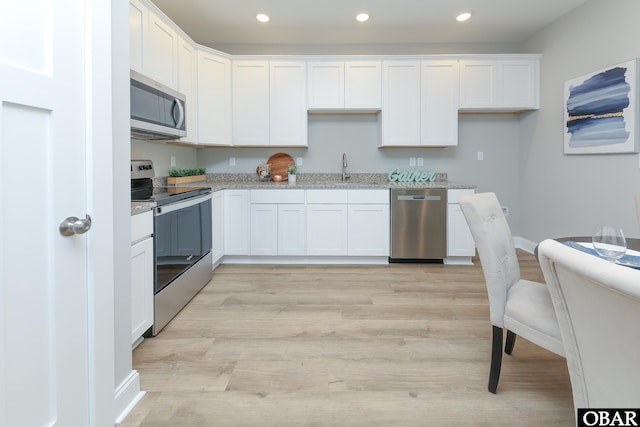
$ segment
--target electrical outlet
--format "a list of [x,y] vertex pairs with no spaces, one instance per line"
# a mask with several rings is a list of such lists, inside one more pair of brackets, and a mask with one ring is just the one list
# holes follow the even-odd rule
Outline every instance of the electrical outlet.
[[229,165],[232,166],[236,166],[236,158],[234,157],[230,157],[229,160]]
[[510,212],[509,207],[505,206],[502,206],[501,208],[505,217],[508,217]]
[[303,162],[303,161],[302,157],[296,157],[296,165],[298,166],[302,166]]
[[410,157],[409,162],[409,166],[416,166],[416,158],[414,157]]
[[477,154],[477,160],[480,161],[484,160],[484,153],[482,151],[478,151]]
[[418,157],[417,160],[417,166],[421,167],[424,166],[424,158],[422,157]]
[[175,167],[176,165],[176,158],[175,156],[171,156],[170,161],[170,165],[171,167]]

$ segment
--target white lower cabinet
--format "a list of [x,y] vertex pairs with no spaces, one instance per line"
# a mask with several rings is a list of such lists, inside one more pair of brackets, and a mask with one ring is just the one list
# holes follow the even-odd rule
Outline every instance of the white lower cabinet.
[[249,255],[250,251],[250,207],[249,190],[224,190],[224,251],[225,255]]
[[153,213],[150,211],[132,216],[131,223],[131,338],[132,344],[137,342],[142,336],[153,324],[154,315],[153,300],[154,266],[153,229]]
[[212,197],[212,260],[214,266],[224,255],[224,191],[219,191],[213,192]]
[[465,195],[474,193],[474,189],[456,189],[448,191],[447,232],[447,258],[458,257],[464,257],[468,258],[469,263],[471,257],[475,255],[475,244],[474,240],[458,202],[459,198]]
[[305,255],[305,226],[305,209],[304,204],[282,204],[278,206],[278,231],[277,235],[278,247],[278,255],[284,256],[295,255]]
[[305,195],[304,190],[285,189],[279,190],[251,190],[251,247],[250,254],[258,256],[286,256],[305,255],[305,212],[304,207]]
[[307,222],[306,220],[307,236],[307,255],[322,255],[326,256],[347,255],[348,245],[348,210],[346,204],[308,204],[306,210]]
[[348,255],[353,256],[389,256],[389,205],[367,204],[358,204],[356,205],[349,205],[348,214]]
[[273,256],[277,255],[278,249],[278,206],[275,204],[251,204],[251,255],[269,255]]

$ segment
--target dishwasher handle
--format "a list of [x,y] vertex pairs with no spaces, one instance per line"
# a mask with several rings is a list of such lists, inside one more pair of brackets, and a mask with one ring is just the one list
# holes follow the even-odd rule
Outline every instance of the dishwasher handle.
[[442,197],[438,195],[398,195],[397,198],[398,201],[441,201]]

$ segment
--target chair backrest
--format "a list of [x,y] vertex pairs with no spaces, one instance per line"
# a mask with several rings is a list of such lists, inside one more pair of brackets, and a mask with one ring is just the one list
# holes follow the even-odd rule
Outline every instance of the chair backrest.
[[552,240],[545,240],[538,247],[539,260],[553,301],[565,348],[565,352],[571,380],[575,408],[612,407],[616,408],[637,407],[640,403],[640,334],[636,329],[640,324],[640,271],[603,260]]
[[494,193],[478,193],[465,196],[459,199],[459,203],[476,244],[485,278],[489,299],[491,323],[495,326],[504,327],[504,315],[507,293],[510,287],[520,279],[520,270],[511,232],[497,197]]

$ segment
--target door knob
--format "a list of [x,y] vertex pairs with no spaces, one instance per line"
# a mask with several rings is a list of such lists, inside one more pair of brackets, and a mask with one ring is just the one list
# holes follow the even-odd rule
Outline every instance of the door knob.
[[91,217],[87,214],[85,219],[80,219],[76,217],[68,217],[60,224],[59,229],[60,234],[67,237],[77,234],[83,234],[87,232],[91,227]]

